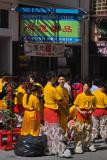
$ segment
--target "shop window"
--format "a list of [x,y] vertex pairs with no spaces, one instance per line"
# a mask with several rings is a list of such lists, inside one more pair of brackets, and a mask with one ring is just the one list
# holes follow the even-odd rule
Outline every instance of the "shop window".
[[9,18],[9,14],[8,10],[0,9],[0,28],[8,28]]
[[100,25],[99,23],[98,29],[100,33],[100,35],[99,40],[103,40],[101,41],[106,40],[107,40],[107,21],[105,20],[106,21],[101,21]]

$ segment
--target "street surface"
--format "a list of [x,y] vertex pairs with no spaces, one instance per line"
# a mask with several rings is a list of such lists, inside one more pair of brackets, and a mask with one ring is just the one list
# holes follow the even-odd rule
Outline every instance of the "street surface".
[[15,155],[14,152],[15,151],[8,151],[0,150],[0,160],[62,160],[60,159],[65,160],[69,159],[76,160],[107,160],[107,144],[106,144],[101,140],[97,140],[95,143],[95,145],[97,149],[97,151],[95,152],[86,152],[83,154],[72,154],[72,157],[70,158],[60,158],[56,156],[51,156],[35,157],[20,157]]

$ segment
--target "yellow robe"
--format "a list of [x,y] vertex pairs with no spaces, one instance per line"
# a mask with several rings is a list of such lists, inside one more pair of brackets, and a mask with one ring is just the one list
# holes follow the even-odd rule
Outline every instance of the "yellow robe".
[[67,124],[68,120],[68,116],[65,114],[64,110],[66,110],[68,106],[69,100],[69,95],[67,89],[63,87],[59,86],[58,85],[57,90],[58,92],[62,98],[62,102],[59,107],[60,117],[59,116],[60,126],[66,131]]
[[76,107],[77,106],[73,105],[69,108],[70,117],[71,119],[75,119],[76,114],[77,110],[76,112]]
[[44,102],[44,107],[49,108],[54,110],[58,110],[59,109],[58,102],[58,101],[62,100],[62,98],[55,87],[54,88],[51,84],[47,84],[44,88],[44,98],[45,104]]
[[38,136],[40,131],[40,121],[39,117],[40,107],[40,102],[38,98],[32,94],[29,96],[28,103],[26,103],[27,101],[27,95],[26,93],[23,97],[23,105],[25,109],[23,120],[22,125],[21,131],[21,135],[29,135],[29,134],[33,136]]
[[[96,100],[94,95],[90,93],[91,94],[87,95],[83,92],[79,94],[76,98],[74,102],[74,105],[79,106],[77,107],[81,110],[90,111],[92,111],[94,108],[95,110]],[[81,121],[79,117],[79,120],[77,115],[76,120],[76,121],[80,121],[82,123],[89,122],[90,124],[90,117],[89,119],[87,118],[86,120],[82,118]]]
[[22,88],[22,85],[20,85],[17,89],[15,100],[14,99],[15,105],[18,104],[22,105],[22,100],[23,96],[26,92],[25,93],[25,89]]
[[[4,99],[1,99],[0,102],[0,110],[4,110],[8,107],[7,106]],[[0,92],[2,92],[3,85],[2,80],[1,78],[0,80]]]
[[95,96],[96,100],[96,108],[101,108],[102,109],[106,108],[105,105],[107,105],[107,95],[100,90],[99,89],[94,91],[91,93]]
[[93,110],[95,107],[96,102],[95,98],[96,97],[92,94],[87,95],[83,92],[79,94],[76,98],[74,102],[75,105],[79,107],[79,109],[82,109],[80,110],[84,109],[90,111],[88,110]]

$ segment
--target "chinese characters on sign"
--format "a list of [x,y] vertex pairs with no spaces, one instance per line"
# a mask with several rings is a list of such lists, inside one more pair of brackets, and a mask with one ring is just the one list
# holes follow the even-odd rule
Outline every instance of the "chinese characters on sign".
[[[38,26],[33,25],[35,24],[26,24],[24,28],[25,31],[29,30],[34,31],[36,30],[34,29],[37,29],[41,32],[48,32],[48,27],[45,25],[41,24]],[[66,26],[62,26],[64,27],[62,28],[56,24],[57,25],[52,25],[50,28],[52,32],[58,32],[62,30],[64,32],[72,32],[72,27],[70,25]]]
[[53,44],[39,43],[34,43],[36,44],[32,43],[27,43],[27,41],[24,45],[24,51],[26,55],[31,56],[38,56],[53,57],[63,57],[64,55],[64,47],[65,49],[64,45],[60,44]]
[[20,22],[20,38],[25,41],[32,41],[45,43],[46,42],[52,42],[70,43],[68,42],[73,43],[79,42],[81,41],[80,32],[80,21],[69,15],[64,16],[58,15],[55,16],[43,15],[30,14],[32,15],[24,14],[22,14]]

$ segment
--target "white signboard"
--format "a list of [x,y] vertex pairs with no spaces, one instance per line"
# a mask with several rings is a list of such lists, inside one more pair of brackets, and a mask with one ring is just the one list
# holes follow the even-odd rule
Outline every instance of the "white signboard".
[[41,57],[39,56],[44,57],[64,57],[64,51],[65,47],[64,44],[56,44],[42,43],[31,43],[25,42],[24,47],[24,53],[28,56],[37,56]]

